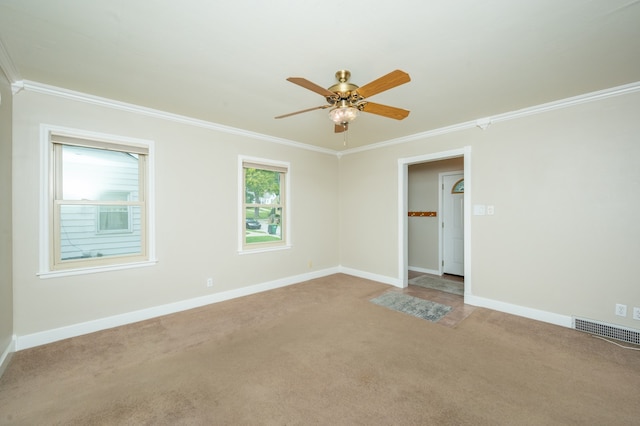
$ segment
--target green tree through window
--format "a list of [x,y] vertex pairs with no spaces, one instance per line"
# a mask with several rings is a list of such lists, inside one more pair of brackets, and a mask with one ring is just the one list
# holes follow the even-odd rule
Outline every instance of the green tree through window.
[[244,192],[243,217],[244,226],[242,231],[244,235],[243,240],[243,249],[285,245],[285,208],[284,191],[288,167],[279,165],[265,164],[254,162],[243,161],[243,188]]

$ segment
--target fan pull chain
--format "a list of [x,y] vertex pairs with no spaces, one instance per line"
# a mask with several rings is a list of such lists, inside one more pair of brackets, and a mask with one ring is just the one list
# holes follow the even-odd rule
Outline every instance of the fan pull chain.
[[343,129],[343,144],[346,148],[348,141],[348,123],[342,123]]

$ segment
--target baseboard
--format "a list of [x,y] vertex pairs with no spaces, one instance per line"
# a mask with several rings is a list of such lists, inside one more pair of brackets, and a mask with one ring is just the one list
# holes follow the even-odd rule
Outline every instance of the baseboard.
[[15,350],[21,350],[46,344],[65,339],[154,318],[179,312],[207,305],[275,289],[334,274],[340,272],[338,268],[329,268],[254,285],[181,301],[117,315],[40,332],[16,337],[15,342]]
[[[50,343],[69,338],[158,317],[262,292],[299,283],[313,279],[331,275],[337,273],[342,273],[402,288],[402,280],[395,278],[341,266],[325,269],[218,293],[117,315],[40,332],[21,336],[14,336],[10,344],[4,351],[0,360],[0,374],[9,362],[10,357],[13,352]],[[561,315],[485,298],[465,294],[464,299],[465,303],[494,310],[570,328],[572,327],[572,320],[570,316]]]
[[494,310],[519,316],[565,327],[570,328],[572,327],[572,317],[526,307],[471,295],[465,294],[464,297],[464,303],[476,306],[488,308]]
[[8,365],[11,359],[12,354],[16,351],[16,337],[17,336],[13,335],[11,340],[0,356],[0,377],[2,376]]
[[[465,293],[464,298],[464,303],[475,306],[483,307],[502,312],[557,325],[569,328],[572,328],[572,317],[526,307],[490,299],[475,296]],[[398,279],[340,266],[339,271],[346,274],[387,284],[402,288],[402,282]]]
[[338,268],[339,272],[345,274],[354,276],[395,286],[401,288],[403,284],[402,281],[397,278],[390,277],[371,273],[341,266]]

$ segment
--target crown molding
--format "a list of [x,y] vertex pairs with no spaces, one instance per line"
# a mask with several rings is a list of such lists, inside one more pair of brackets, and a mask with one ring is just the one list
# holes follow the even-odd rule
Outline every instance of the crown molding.
[[581,104],[605,99],[618,96],[629,94],[640,91],[640,81],[628,84],[593,92],[543,104],[489,117],[484,119],[493,124],[503,121],[513,120],[531,115],[539,114],[554,110],[566,108]]
[[160,119],[226,133],[298,148],[332,155],[336,155],[336,151],[302,143],[282,138],[275,137],[242,129],[180,115],[96,96],[61,88],[31,81],[26,80],[17,82],[12,85],[15,94],[22,90],[44,94],[114,109]]
[[340,156],[370,150],[401,144],[464,130],[471,129],[476,127],[485,131],[489,126],[500,122],[512,120],[532,115],[539,114],[559,109],[566,108],[581,104],[633,93],[640,91],[640,81],[632,83],[602,90],[526,108],[462,123],[414,134],[357,148],[341,151]]
[[0,69],[11,83],[21,80],[20,74],[19,73],[1,40],[0,41]]
[[[249,131],[216,123],[139,106],[96,96],[30,81],[11,80],[14,94],[24,90],[50,95],[151,117],[226,133],[322,153],[335,156],[339,159],[346,155],[367,151],[429,138],[445,134],[476,128],[485,130],[491,125],[528,116],[542,113],[617,96],[634,93],[640,91],[640,81],[632,83],[598,91],[492,116],[456,124],[356,148],[340,151],[318,147],[303,143]],[[9,58],[0,42],[0,66],[4,68],[4,62]]]

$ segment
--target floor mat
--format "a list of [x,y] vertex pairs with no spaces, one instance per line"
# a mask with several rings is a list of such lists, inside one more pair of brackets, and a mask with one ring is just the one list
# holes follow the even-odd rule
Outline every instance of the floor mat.
[[370,300],[374,304],[411,315],[420,318],[434,322],[438,321],[445,315],[452,310],[452,307],[401,293],[393,292],[389,292]]

